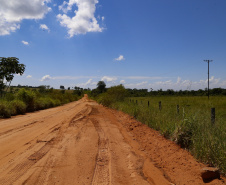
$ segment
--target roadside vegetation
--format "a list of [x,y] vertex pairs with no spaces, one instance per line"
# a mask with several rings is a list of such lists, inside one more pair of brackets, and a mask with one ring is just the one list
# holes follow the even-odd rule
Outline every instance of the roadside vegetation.
[[[213,96],[209,99],[205,96],[188,96],[184,95],[179,96],[171,95],[162,95],[162,94],[170,92],[160,91],[161,95],[155,95],[143,97],[130,97],[134,95],[131,90],[126,89],[121,85],[106,89],[103,93],[95,96],[95,99],[100,103],[104,105],[124,112],[134,117],[139,121],[160,132],[165,137],[173,141],[187,150],[200,161],[209,165],[210,166],[214,166],[219,168],[221,172],[225,175],[226,169],[226,111],[226,96]],[[215,108],[216,114],[214,123],[211,119],[211,108]],[[211,92],[218,93],[222,93],[223,90],[219,89]],[[144,93],[144,91],[140,91],[140,93]],[[201,92],[205,95],[205,91]],[[191,93],[190,91],[185,93]]]
[[4,95],[0,100],[0,117],[6,118],[10,118],[11,116],[20,114],[24,114],[27,112],[31,112],[39,110],[41,110],[58,106],[67,103],[78,100],[80,97],[77,95],[70,92],[60,90],[52,89],[46,89],[44,85],[39,88],[35,89],[24,88],[16,89],[16,91],[15,91],[7,92]]
[[45,86],[40,86],[37,88],[29,88],[27,87],[23,88],[19,85],[16,87],[10,87],[10,86],[15,74],[19,75],[23,75],[26,67],[24,64],[19,63],[19,59],[15,57],[0,57],[0,117],[5,118],[9,118],[13,115],[24,114],[27,112],[33,112],[33,111],[45,109],[61,105],[73,101],[78,100],[79,96],[77,91],[70,92],[65,90],[63,85],[60,90],[55,90],[52,88]]

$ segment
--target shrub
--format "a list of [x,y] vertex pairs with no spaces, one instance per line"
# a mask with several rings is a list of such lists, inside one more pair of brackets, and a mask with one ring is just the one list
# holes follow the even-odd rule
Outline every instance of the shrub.
[[11,113],[9,103],[5,101],[1,101],[0,104],[0,116],[4,118],[10,118],[11,117]]
[[105,106],[110,106],[114,103],[118,101],[123,101],[124,99],[127,95],[128,94],[126,89],[125,89],[123,85],[117,85],[119,86],[114,86],[108,89],[106,93],[103,93],[99,95],[97,101]]
[[35,92],[31,91],[32,90],[27,90],[23,88],[19,90],[17,94],[17,97],[18,99],[23,101],[26,105],[27,106],[26,109],[28,112],[31,112],[35,110],[35,104],[36,96]]
[[23,114],[27,113],[26,112],[26,105],[23,101],[19,100],[14,100],[10,103],[11,105],[11,111],[12,115]]
[[35,104],[36,110],[40,110],[49,108],[57,106],[54,99],[53,99],[49,97],[40,97],[42,98],[38,98],[36,101],[36,106]]
[[105,106],[110,106],[113,102],[114,104],[114,100],[112,96],[111,96],[107,93],[103,93],[99,95],[97,100],[98,102],[99,103]]

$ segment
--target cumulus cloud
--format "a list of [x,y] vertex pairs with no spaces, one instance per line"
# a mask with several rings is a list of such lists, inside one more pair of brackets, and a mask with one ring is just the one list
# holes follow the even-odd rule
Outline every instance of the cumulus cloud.
[[103,76],[105,77],[102,77],[101,81],[112,82],[116,81],[118,79],[115,77]]
[[121,55],[117,58],[115,58],[115,60],[120,61],[125,60],[124,56],[122,55]]
[[0,0],[0,35],[8,35],[12,32],[14,32],[18,29],[20,29],[20,24],[23,19],[42,19],[47,12],[51,10],[51,8],[49,8],[46,4],[51,0],[34,0],[36,1],[26,0]]
[[122,84],[126,83],[125,80],[121,80],[120,83]]
[[45,77],[44,75],[40,81],[47,81],[53,79],[50,75],[45,75]]
[[28,42],[23,40],[24,41],[20,41],[25,45],[29,45],[29,43]]
[[93,82],[93,79],[89,79],[87,82],[78,84],[76,85],[80,87],[85,87],[90,86],[88,87],[93,86],[94,86],[98,83],[97,82]]
[[50,32],[50,30],[46,24],[40,24],[40,29],[44,30],[48,30],[46,31]]
[[177,84],[180,84],[182,80],[181,77],[178,77],[177,80]]
[[32,78],[32,76],[31,75],[27,75],[26,78]]
[[[59,10],[63,11],[64,14],[58,14],[57,17],[60,22],[61,26],[66,27],[68,30],[68,34],[70,38],[74,36],[74,35],[85,34],[88,32],[102,32],[103,28],[100,27],[94,15],[96,10],[96,5],[98,2],[98,0],[69,0],[68,2],[64,1],[62,5],[59,6]],[[74,5],[76,5],[78,9],[74,11],[75,15],[72,17],[70,17],[66,14],[70,11],[71,11]]]

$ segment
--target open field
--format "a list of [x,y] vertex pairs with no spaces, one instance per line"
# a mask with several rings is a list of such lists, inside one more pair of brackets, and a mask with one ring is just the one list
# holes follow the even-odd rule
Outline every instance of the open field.
[[[219,97],[221,96],[211,97],[209,101],[206,97],[188,97],[160,96],[162,97],[134,98],[129,98],[122,102],[118,102],[113,105],[113,107],[129,114],[150,127],[161,132],[162,135],[178,143],[183,147],[188,149],[195,157],[201,161],[213,166],[219,167],[224,175],[226,171],[226,127],[226,97]],[[215,124],[211,120],[211,108],[215,108]],[[161,108],[159,108],[159,103],[161,100]],[[147,105],[149,100],[149,106]],[[179,110],[177,106],[177,105],[179,105]]]
[[[62,106],[10,118],[0,120],[0,183],[5,185],[12,184],[25,184],[29,185],[38,184],[94,184],[92,185],[101,184],[105,185],[110,184],[134,184],[139,185],[152,184],[166,185],[179,184],[191,184],[196,185],[205,184],[202,179],[200,174],[202,169],[205,165],[197,162],[187,151],[182,149],[172,141],[167,140],[157,132],[149,128],[145,125],[137,121],[130,116],[119,111],[106,108],[90,100],[86,97],[78,101],[70,103]],[[224,178],[212,180],[209,184],[214,185],[223,185],[225,181]]]

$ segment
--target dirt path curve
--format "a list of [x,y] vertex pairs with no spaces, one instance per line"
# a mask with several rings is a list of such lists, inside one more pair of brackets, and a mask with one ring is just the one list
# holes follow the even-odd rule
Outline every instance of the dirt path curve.
[[[120,112],[105,108],[95,102],[88,99],[88,97],[85,97],[78,101],[59,107],[15,117],[10,119],[0,121],[0,185],[15,184],[34,185],[53,184],[72,185],[79,184],[106,185],[110,184],[141,185],[149,184],[154,185],[187,184],[204,184],[198,172],[203,165],[198,163],[188,154],[169,141],[164,140],[158,133],[148,128],[132,119],[127,115]],[[217,179],[208,184],[224,184],[223,180]],[[171,160],[172,156],[177,158]]]

